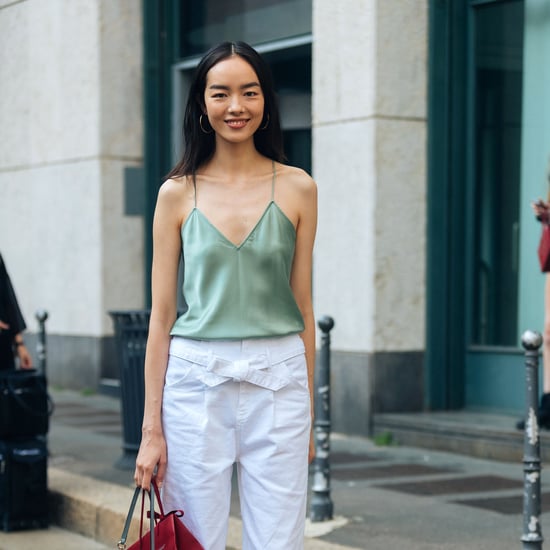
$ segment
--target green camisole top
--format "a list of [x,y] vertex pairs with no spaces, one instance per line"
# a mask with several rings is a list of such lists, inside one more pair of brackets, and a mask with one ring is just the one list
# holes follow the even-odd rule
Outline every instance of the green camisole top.
[[195,183],[195,202],[194,207],[181,229],[184,266],[183,294],[188,307],[187,311],[177,319],[171,331],[172,335],[204,340],[228,340],[282,336],[301,332],[304,328],[304,322],[290,286],[290,277],[295,247],[296,233],[293,224],[274,201],[275,169],[273,164],[273,174],[271,199],[258,222],[241,244],[237,246],[226,238],[205,216],[197,207],[197,191]]

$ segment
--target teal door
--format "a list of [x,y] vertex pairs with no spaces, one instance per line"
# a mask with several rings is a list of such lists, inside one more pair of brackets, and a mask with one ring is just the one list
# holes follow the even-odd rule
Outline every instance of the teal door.
[[[526,33],[533,35],[526,17],[541,3],[537,0],[463,0],[459,2],[432,0],[430,4],[430,37],[429,78],[427,325],[425,405],[427,409],[455,409],[464,408],[519,412],[523,406],[524,370],[520,337],[525,328],[537,329],[535,308],[530,297],[542,289],[530,273],[536,270],[532,246],[534,223],[529,207],[534,179],[526,172],[525,153],[533,150],[534,134],[525,120],[526,112],[540,118],[544,103],[539,95],[533,104],[533,85],[525,86]],[[549,70],[539,58],[530,62],[529,76]],[[534,19],[536,28],[546,19],[539,14]],[[542,51],[539,45],[531,48],[533,52]]]
[[519,297],[519,272],[522,118],[524,8],[523,0],[489,2],[472,2],[468,18],[470,54],[467,59],[466,157],[465,242],[466,257],[465,296],[465,342],[464,403],[466,407],[508,411],[521,410],[524,398],[523,389],[524,372],[519,344],[521,327],[518,326]]

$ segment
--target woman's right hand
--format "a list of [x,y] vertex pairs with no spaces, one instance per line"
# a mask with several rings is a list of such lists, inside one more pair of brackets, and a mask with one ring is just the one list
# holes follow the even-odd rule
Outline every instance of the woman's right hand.
[[134,476],[136,485],[149,491],[151,480],[154,477],[159,488],[162,487],[165,475],[167,458],[166,445],[165,439],[161,431],[151,432],[153,431],[143,431],[142,438],[136,461],[136,466]]

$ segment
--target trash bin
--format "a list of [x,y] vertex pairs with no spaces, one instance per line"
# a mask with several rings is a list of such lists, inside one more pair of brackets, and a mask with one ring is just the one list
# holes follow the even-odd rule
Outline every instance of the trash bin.
[[121,396],[121,417],[123,429],[123,455],[116,461],[115,466],[120,469],[131,470],[135,468],[135,461],[141,440],[141,432],[144,404],[144,365],[146,345],[150,315],[150,310],[126,310],[124,311],[110,311],[109,314],[114,321],[115,341],[118,356]]

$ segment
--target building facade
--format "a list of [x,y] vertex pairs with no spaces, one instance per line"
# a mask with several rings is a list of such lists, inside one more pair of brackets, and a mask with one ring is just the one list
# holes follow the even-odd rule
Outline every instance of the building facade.
[[0,80],[2,89],[0,103],[0,245],[30,330],[36,331],[35,311],[40,308],[48,310],[49,375],[52,383],[77,387],[95,388],[100,377],[115,371],[108,336],[113,331],[107,310],[144,306],[144,272],[143,217],[124,215],[124,174],[126,169],[143,164],[143,121],[142,16],[140,3],[132,1],[1,1],[0,5]]
[[550,68],[543,61],[550,52],[550,7],[545,0],[352,0],[334,3],[327,0],[162,0],[0,0],[0,144],[0,245],[33,336],[35,309],[48,309],[48,366],[51,383],[63,386],[99,388],[102,380],[118,378],[109,311],[148,307],[151,251],[151,222],[157,189],[181,149],[181,119],[190,75],[205,49],[222,40],[246,40],[270,61],[278,90],[286,148],[290,161],[312,173],[319,186],[319,226],[314,259],[314,303],[317,316],[333,316],[331,385],[334,430],[368,435],[376,412],[467,408],[516,412],[523,406],[523,373],[519,342],[524,328],[542,330],[543,278],[537,267],[536,246],[540,229],[529,210],[530,199],[547,194],[546,174],[550,149],[550,115],[545,101],[550,90]]

